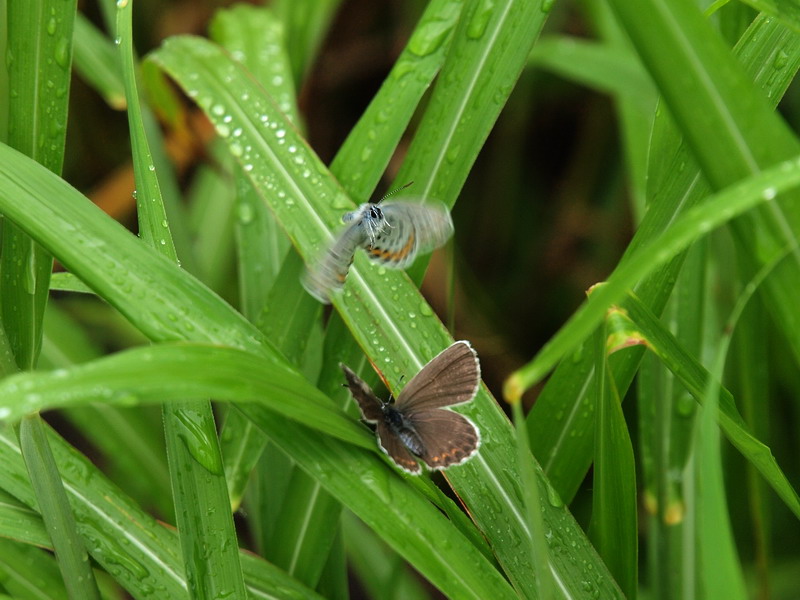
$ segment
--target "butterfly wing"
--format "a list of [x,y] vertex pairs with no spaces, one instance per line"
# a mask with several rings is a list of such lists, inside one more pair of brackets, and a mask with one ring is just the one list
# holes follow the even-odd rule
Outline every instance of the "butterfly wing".
[[399,436],[391,430],[389,426],[383,421],[377,423],[376,431],[381,449],[399,468],[413,475],[418,475],[421,471],[421,467],[410,451],[406,447],[402,442]]
[[331,291],[339,290],[343,286],[353,260],[355,250],[365,242],[366,235],[359,222],[354,222],[344,228],[332,244],[321,257],[304,275],[302,282],[305,289],[313,296],[324,304],[328,304]]
[[364,420],[371,423],[383,423],[384,419],[382,410],[381,409],[382,403],[375,395],[367,384],[354,373],[350,368],[343,364],[339,364],[345,375],[347,385],[351,394],[358,404]]
[[464,416],[446,409],[433,409],[416,412],[410,419],[416,432],[422,443],[424,449],[420,456],[430,469],[444,469],[451,466],[462,464],[476,454],[480,444],[480,435],[478,429],[469,419]]
[[371,259],[392,268],[403,269],[410,265],[420,252],[427,252],[445,243],[453,231],[452,220],[446,206],[440,203],[429,203],[425,204],[399,201],[381,203],[380,207],[386,223],[375,235],[367,238],[364,248]]
[[468,402],[476,395],[480,380],[480,368],[477,355],[469,342],[461,340],[454,343],[426,364],[422,369],[402,390],[395,404],[395,408],[411,418],[416,411],[429,410]]

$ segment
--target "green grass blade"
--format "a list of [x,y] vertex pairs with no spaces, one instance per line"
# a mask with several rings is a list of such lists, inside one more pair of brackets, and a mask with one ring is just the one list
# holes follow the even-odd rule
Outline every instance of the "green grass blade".
[[[798,153],[800,146],[795,136],[757,87],[752,84],[729,50],[690,0],[631,2],[627,0],[614,0],[612,4],[663,96],[667,105],[713,188],[717,190]],[[745,218],[731,223],[751,272],[770,262],[775,253],[788,245],[797,249],[800,226],[800,196],[793,191],[777,202],[761,208]],[[800,339],[794,294],[800,283],[800,247],[765,284],[770,307],[791,345],[797,344]],[[792,347],[798,357],[800,353],[799,346]]]
[[0,387],[8,392],[3,401],[3,419],[15,420],[34,411],[80,405],[101,400],[110,405],[133,405],[141,403],[155,403],[208,396],[244,401],[260,401],[271,409],[311,427],[365,448],[373,448],[372,441],[363,428],[342,413],[318,390],[302,378],[256,355],[230,348],[197,344],[162,344],[125,351],[70,368],[51,372],[22,373],[0,381]]
[[436,198],[452,206],[483,143],[488,135],[526,63],[528,55],[548,15],[547,3],[504,0],[496,3],[468,2],[463,9],[442,71],[397,179],[401,183],[415,181],[414,192],[426,198]]
[[[607,307],[621,299],[627,289],[633,288],[638,281],[685,250],[690,244],[718,226],[726,223],[760,204],[771,203],[781,192],[793,190],[800,182],[800,162],[787,161],[731,186],[712,196],[705,202],[676,220],[668,230],[629,260],[618,267],[603,286],[597,289],[559,332],[550,340],[530,363],[517,371],[507,380],[504,390],[507,397],[516,398],[538,381],[560,360],[579,345],[602,318]],[[772,256],[785,254],[785,250]]]
[[[328,560],[325,564],[317,588],[320,594],[329,599],[341,599],[346,600],[349,596],[349,573],[341,526],[337,530],[337,534],[334,540],[331,551],[328,556]],[[425,596],[414,596],[423,600]]]
[[[43,0],[34,2],[9,2],[7,8],[8,41],[6,49],[10,90],[8,143],[55,173],[60,173],[63,162],[72,57],[73,24],[76,10],[76,2],[53,2]],[[19,368],[27,370],[35,367],[41,346],[43,316],[49,290],[49,281],[53,263],[51,255],[13,223],[5,222],[3,230],[3,248],[0,266],[0,291],[3,327]],[[75,529],[75,521],[66,498],[61,479],[37,415],[26,419],[20,427],[20,438],[27,468],[55,549],[64,584],[72,597],[99,598],[99,593],[87,559],[86,551]]]
[[[729,371],[734,374],[732,387],[748,427],[759,440],[771,440],[769,418],[773,410],[772,406],[767,407],[758,399],[768,395],[774,385],[770,377],[770,365],[763,360],[759,342],[770,325],[760,297],[755,296],[750,301],[738,324],[733,341],[733,356],[735,363]],[[747,482],[751,527],[754,542],[757,588],[762,595],[767,594],[770,587],[771,571],[774,559],[770,542],[774,529],[780,522],[772,505],[769,501],[769,493],[766,483],[752,464],[747,464]]]
[[231,162],[228,154],[222,155],[220,145],[214,144],[208,149],[213,158],[214,166],[202,166],[198,168],[187,196],[189,211],[189,226],[192,243],[192,252],[196,259],[197,265],[196,276],[209,287],[223,295],[233,286],[231,280],[234,249],[234,240],[231,234],[236,217],[235,212],[235,184],[231,177]]
[[35,492],[39,509],[53,544],[63,581],[70,597],[91,600],[99,600],[99,591],[91,570],[86,550],[76,528],[76,521],[68,501],[57,466],[47,440],[45,426],[39,416],[25,418],[19,427],[20,449],[23,455],[32,487]]
[[230,504],[210,401],[177,401],[164,408],[168,459],[176,511],[176,518],[190,594],[194,598],[214,598],[222,596],[242,597],[246,595],[244,578],[239,559],[239,548],[230,511]]
[[273,5],[273,9],[281,20],[286,31],[288,53],[291,61],[294,82],[299,87],[303,82],[305,76],[308,72],[325,37],[328,28],[342,0],[277,0]]
[[[653,586],[660,598],[669,598],[681,593],[685,585],[696,579],[694,561],[688,560],[683,548],[683,540],[692,537],[692,521],[686,519],[686,505],[691,487],[684,478],[677,478],[674,474],[684,472],[691,448],[694,429],[695,402],[676,377],[652,354],[647,354],[637,375],[637,391],[644,504],[648,520],[648,572],[656,574]],[[706,308],[708,258],[706,240],[694,245],[688,252],[673,294],[662,318],[675,333],[676,341],[690,354],[700,357],[708,355],[704,347],[713,343],[709,340],[716,324]]]
[[[554,485],[565,499],[571,499],[585,475],[591,460],[591,446],[588,432],[593,425],[587,404],[587,396],[593,386],[590,353],[585,344],[569,361],[562,362],[543,390],[529,416],[531,445]],[[648,178],[648,190],[651,200],[646,214],[622,260],[627,260],[660,235],[678,215],[701,201],[708,193],[708,185],[702,177],[690,152],[666,111],[662,110],[656,114],[650,152],[650,172]],[[774,20],[763,16],[756,19],[742,37],[735,50],[744,67],[774,105],[783,95],[800,66],[800,46],[798,37]],[[657,315],[662,311],[683,261],[681,254],[635,286],[637,294]],[[634,350],[610,357],[621,391],[631,380],[642,355]],[[569,407],[564,406],[564,398],[573,399]],[[779,63],[785,67],[777,71],[771,67]]]
[[[142,505],[157,507],[161,517],[173,514],[163,437],[159,427],[161,423],[160,414],[131,407],[114,407],[104,402],[65,410],[61,413],[83,436],[103,453],[105,471]],[[90,339],[86,332],[69,314],[54,303],[50,303],[45,313],[45,324],[42,351],[38,365],[43,369],[62,369],[97,358],[102,354],[99,349]],[[143,471],[149,474],[147,478],[139,477]]]
[[268,91],[279,107],[292,123],[299,124],[300,119],[295,90],[295,85],[291,75],[290,58],[286,50],[285,43],[284,27],[268,8],[239,4],[216,13],[208,29],[212,39],[227,49],[237,61],[241,61],[258,82]]
[[545,38],[539,41],[530,53],[529,66],[547,69],[563,77],[601,92],[631,99],[644,110],[651,110],[656,91],[652,82],[636,58],[628,51],[610,44],[560,36]]
[[379,599],[404,598],[425,599],[430,596],[425,589],[409,572],[401,557],[394,553],[368,528],[351,514],[346,512],[342,516],[342,525],[348,562],[357,575],[360,582],[371,598]]
[[[256,323],[269,301],[270,290],[279,290],[286,282],[286,277],[294,277],[288,284],[297,288],[297,280],[284,266],[291,244],[265,205],[261,202],[241,166],[237,165],[233,169],[237,191],[235,232],[241,311],[251,322]],[[286,52],[283,27],[268,8],[239,5],[227,10],[218,11],[210,26],[210,35],[242,64],[275,100],[292,123],[300,122],[289,58]],[[266,435],[237,410],[230,410],[226,416],[221,443],[232,507],[238,507],[251,474],[267,444]],[[294,317],[303,315],[311,319],[313,312],[270,310],[261,330],[276,328],[283,334],[276,345],[293,365],[299,366],[300,358],[295,350],[301,352],[308,337],[300,330],[295,330],[297,337],[290,336],[282,325],[293,322],[303,327]],[[292,468],[290,459],[280,453],[268,452],[263,462],[271,461],[265,468],[274,485],[268,492],[269,502],[276,502],[283,497],[277,484],[277,472],[283,473]],[[260,514],[254,529],[264,528],[272,513],[248,504],[248,512]],[[267,549],[285,542],[256,532],[257,539],[270,542],[261,546],[261,553],[268,557]],[[283,304],[283,308],[294,309],[287,305],[298,296],[294,294],[274,294]],[[302,297],[303,306],[313,310]],[[289,341],[289,347],[282,346],[281,341]],[[282,281],[275,282],[282,272]]]
[[761,284],[778,264],[774,263],[761,269],[743,289],[725,326],[704,393],[703,410],[696,430],[694,475],[699,493],[697,510],[700,585],[705,596],[743,599],[748,597],[745,587],[744,577],[737,553],[726,498],[719,430],[716,422],[721,388],[720,384],[732,335],[747,304]]
[[778,18],[785,24],[796,32],[800,32],[800,8],[796,3],[789,0],[741,0],[746,4],[750,5],[753,9]]
[[[49,431],[49,441],[58,464],[64,475],[65,487],[78,523],[78,528],[92,556],[134,597],[147,597],[155,594],[172,599],[189,598],[177,534],[156,521],[106,479],[99,470],[53,432]],[[241,560],[249,593],[256,597],[299,600],[320,598],[314,592],[263,560],[243,551]],[[5,468],[0,473],[0,486],[30,506],[36,504],[15,439],[6,427],[0,430],[0,454]]]
[[[232,516],[229,511],[230,503],[213,412],[209,400],[187,401],[180,399],[163,405],[166,446],[179,534],[191,596],[207,598],[223,596],[243,597],[246,593]],[[173,262],[178,258],[170,232],[160,187],[145,131],[137,88],[132,39],[132,1],[117,2],[116,34],[121,41],[119,46],[128,107],[128,116],[137,193],[137,205],[140,238]]]
[[12,495],[0,488],[0,536],[6,538],[45,548],[51,547],[51,542],[46,529],[39,514],[18,500]]
[[37,548],[6,539],[0,539],[0,582],[5,590],[12,594],[15,600],[57,600],[69,598],[52,555]]
[[512,416],[515,427],[518,461],[521,466],[521,484],[527,523],[532,533],[530,544],[526,550],[535,573],[537,598],[550,598],[555,597],[556,582],[552,572],[550,552],[547,543],[545,523],[541,508],[542,504],[537,474],[532,467],[534,463],[527,458],[530,453],[526,423],[521,405],[518,401],[512,407]]
[[117,110],[124,110],[127,105],[123,81],[120,72],[117,52],[110,40],[91,23],[82,13],[77,13],[74,28],[74,64],[76,72],[103,97],[108,105]]
[[[72,34],[76,3],[38,0],[34,2],[10,1],[7,7],[8,38],[7,42],[8,74],[10,90],[8,144],[56,173],[61,173],[65,141],[72,55]],[[9,222],[4,228],[0,278],[0,290],[3,325],[20,369],[32,369],[35,365],[41,342],[41,325],[48,292],[52,257]]]
[[636,598],[638,586],[637,518],[635,465],[633,449],[621,406],[621,400],[607,362],[606,334],[613,328],[611,322],[602,325],[595,334],[596,362],[595,370],[599,375],[595,393],[596,411],[594,444],[595,448],[592,503],[592,518],[589,531],[595,546],[627,598]]
[[[387,165],[423,96],[444,62],[457,23],[462,9],[462,2],[450,0],[433,0],[426,8],[409,40],[380,89],[339,150],[331,166],[331,171],[351,197],[359,201],[365,201],[369,198]],[[416,183],[410,191],[415,195],[426,193]],[[401,185],[413,180],[402,180]]]
[[127,111],[131,142],[133,164],[136,184],[136,196],[140,236],[144,242],[159,249],[167,257],[175,260],[177,256],[169,229],[160,188],[142,119],[142,110],[138,91],[132,39],[133,35],[131,22],[132,0],[124,0],[117,4],[116,30],[122,74],[127,103]]
[[[763,476],[794,514],[800,517],[800,498],[776,462],[769,448],[752,435],[737,410],[733,398],[727,390],[722,388],[720,392],[719,405],[719,413],[720,425],[729,440]],[[702,401],[709,377],[708,372],[690,355],[643,305],[633,299],[627,305],[627,311],[635,324],[635,328],[647,341],[648,346],[675,375],[698,402]]]

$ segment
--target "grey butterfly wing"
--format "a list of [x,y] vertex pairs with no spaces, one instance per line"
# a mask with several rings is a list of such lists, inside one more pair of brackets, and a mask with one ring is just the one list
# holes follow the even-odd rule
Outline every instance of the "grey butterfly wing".
[[454,343],[431,360],[403,389],[396,400],[395,407],[409,417],[417,411],[434,409],[469,402],[477,392],[480,381],[480,367],[476,353],[469,343],[462,340]]
[[313,296],[321,302],[326,304],[330,302],[329,297],[331,292],[339,289],[343,286],[353,260],[356,249],[364,244],[366,235],[359,222],[355,222],[344,228],[332,244],[325,252],[318,261],[311,266],[305,273],[301,281],[305,289]]
[[421,471],[421,467],[410,451],[406,447],[401,440],[390,428],[383,420],[377,424],[376,431],[378,437],[379,445],[384,453],[401,469],[413,475],[418,475]]
[[366,240],[364,248],[371,259],[392,268],[403,269],[410,265],[420,252],[427,252],[444,244],[453,232],[452,220],[449,212],[444,204],[434,202],[426,204],[402,201],[384,202],[380,205],[386,224],[375,236]]
[[381,407],[382,403],[375,395],[367,384],[354,373],[350,368],[343,364],[339,364],[345,375],[346,382],[351,394],[358,404],[364,420],[371,423],[383,423],[384,417]]
[[448,467],[464,463],[477,453],[481,439],[477,427],[466,417],[452,411],[444,409],[433,409],[415,412],[411,419],[414,428],[423,445],[423,451],[418,455],[430,469],[444,469]]

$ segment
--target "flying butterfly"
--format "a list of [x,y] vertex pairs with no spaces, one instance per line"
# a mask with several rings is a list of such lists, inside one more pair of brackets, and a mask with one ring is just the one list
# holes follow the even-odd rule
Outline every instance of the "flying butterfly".
[[328,304],[330,293],[343,287],[357,248],[363,248],[370,259],[390,268],[403,269],[410,265],[419,253],[429,252],[445,243],[453,231],[453,224],[446,206],[439,202],[419,203],[398,200],[361,204],[356,210],[346,213],[342,219],[346,225],[323,255],[304,275],[302,282],[306,290],[321,302]]
[[380,448],[400,469],[417,476],[422,471],[418,458],[431,469],[438,470],[461,464],[476,454],[481,440],[479,430],[468,418],[445,408],[471,401],[477,392],[480,380],[480,368],[476,352],[467,341],[457,341],[426,364],[401,391],[396,401],[381,401],[363,380],[345,365],[341,365],[351,394],[358,404],[364,421],[374,424]]

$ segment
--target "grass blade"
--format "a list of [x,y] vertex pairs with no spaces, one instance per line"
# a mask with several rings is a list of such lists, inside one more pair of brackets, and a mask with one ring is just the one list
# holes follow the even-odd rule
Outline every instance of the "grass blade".
[[[191,596],[208,597],[230,596],[243,597],[246,593],[242,570],[239,562],[238,543],[229,509],[230,505],[213,414],[209,400],[186,401],[179,400],[163,405],[166,446],[178,527]],[[128,116],[137,193],[139,234],[143,241],[153,247],[168,259],[177,262],[177,254],[170,232],[162,196],[143,122],[137,87],[132,40],[132,0],[117,2],[116,33],[121,42],[119,46],[128,107]]]
[[627,598],[635,598],[638,587],[638,573],[636,489],[635,465],[632,445],[621,407],[621,400],[607,362],[608,351],[607,342],[609,335],[618,335],[613,326],[613,313],[609,313],[608,322],[603,324],[595,334],[596,364],[595,370],[598,375],[598,384],[596,388],[595,450],[590,535],[598,551],[608,566]]
[[[720,425],[730,441],[764,477],[795,515],[800,516],[800,498],[776,462],[769,448],[762,443],[751,434],[737,410],[733,398],[727,390],[722,387],[718,401]],[[698,402],[702,400],[709,378],[708,372],[676,342],[674,338],[644,306],[634,300],[627,305],[628,314],[635,324],[635,328],[647,342],[649,346],[675,375]]]
[[90,567],[87,554],[82,541],[76,530],[76,523],[64,489],[60,475],[45,435],[44,425],[39,416],[35,415],[24,420],[20,427],[20,449],[24,457],[32,487],[35,492],[39,509],[53,544],[64,584],[70,597],[91,600],[99,600],[99,591]]

